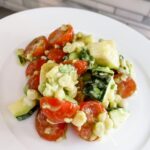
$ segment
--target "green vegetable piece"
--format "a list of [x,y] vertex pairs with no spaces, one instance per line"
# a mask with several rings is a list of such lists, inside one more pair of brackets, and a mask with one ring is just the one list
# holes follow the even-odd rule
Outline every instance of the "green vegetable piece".
[[23,89],[25,95],[27,95],[28,85],[26,84]]
[[19,62],[21,65],[25,65],[27,61],[27,60],[24,55],[24,50],[22,49],[18,49],[16,55],[17,53],[18,60],[19,58]]
[[90,55],[94,57],[97,64],[102,66],[106,66],[112,69],[118,69],[119,67],[119,57],[116,47],[115,42],[111,40],[103,40],[103,41],[95,43],[92,43],[88,45],[88,48]]
[[32,115],[39,107],[39,105],[36,105],[36,106],[32,108],[29,112],[23,115],[19,116],[16,117],[18,121],[21,121],[26,119],[30,117],[31,115],[32,117]]
[[[103,67],[97,66],[99,67],[93,67],[93,69],[91,71],[91,75],[89,80],[84,80],[85,82],[84,90],[84,94],[88,97],[94,99],[96,99],[102,102],[105,98],[110,89],[112,84],[110,83],[112,83],[113,75],[114,74],[112,70],[111,70],[107,67]],[[84,78],[86,79],[85,77],[83,75],[83,80]],[[88,72],[87,74],[89,74]]]
[[114,75],[114,72],[108,67],[96,66],[92,68],[92,73],[94,74],[102,72],[103,73],[107,73],[111,75]]
[[79,53],[79,59],[84,60],[86,60],[89,64],[89,69],[93,68],[95,61],[95,59],[89,54],[88,50],[84,48],[85,49],[81,49],[83,50]]
[[114,127],[118,127],[119,126],[125,121],[126,121],[129,116],[129,112],[122,108],[118,108],[118,109],[111,110],[109,113],[109,115],[113,122],[114,126]]
[[89,97],[93,99],[96,99],[102,102],[104,97],[106,93],[107,88],[111,79],[111,76],[106,76],[106,78],[102,77],[103,78],[92,77],[95,78],[90,81],[85,82],[84,93],[87,97]]
[[78,59],[78,54],[75,52],[73,52],[69,54],[69,60],[73,60]]
[[24,98],[26,97],[23,97],[20,99],[8,106],[9,111],[16,117],[21,116],[26,114],[33,108],[34,108],[37,103],[38,102],[31,100],[33,101],[28,102],[31,104],[29,104],[26,102],[25,102]]

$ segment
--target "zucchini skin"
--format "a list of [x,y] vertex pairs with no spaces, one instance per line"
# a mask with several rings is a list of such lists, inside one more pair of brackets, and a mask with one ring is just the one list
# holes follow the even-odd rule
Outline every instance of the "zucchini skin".
[[22,121],[30,117],[31,115],[32,117],[32,115],[35,111],[39,109],[39,104],[36,105],[36,106],[32,108],[29,112],[20,116],[18,116],[15,118],[19,121]]
[[109,84],[111,80],[113,75],[113,71],[109,70],[110,69],[106,69],[103,67],[97,67],[96,69],[94,68],[93,70],[89,70],[90,78],[89,80],[85,81],[84,86],[83,92],[86,96],[87,97],[91,98],[92,99],[96,99],[100,101],[101,103],[103,100],[105,95]]

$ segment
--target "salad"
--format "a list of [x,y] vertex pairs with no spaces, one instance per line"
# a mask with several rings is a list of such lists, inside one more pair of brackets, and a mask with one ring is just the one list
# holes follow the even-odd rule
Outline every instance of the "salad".
[[80,138],[89,141],[94,141],[100,139],[110,131],[111,129],[119,127],[128,117],[129,113],[125,106],[126,98],[132,95],[136,90],[136,84],[134,80],[134,76],[133,65],[121,55],[118,53],[116,45],[113,40],[106,40],[102,39],[96,40],[91,36],[80,32],[75,34],[73,28],[69,23],[54,30],[48,37],[44,36],[40,36],[34,39],[27,45],[25,49],[17,49],[17,55],[21,64],[26,66],[25,75],[27,79],[26,85],[24,87],[24,93],[22,97],[8,106],[11,113],[15,117],[20,121],[29,118],[37,109],[37,114],[35,120],[35,127],[40,137],[50,141],[57,141],[64,138],[66,135],[68,124],[70,124]]

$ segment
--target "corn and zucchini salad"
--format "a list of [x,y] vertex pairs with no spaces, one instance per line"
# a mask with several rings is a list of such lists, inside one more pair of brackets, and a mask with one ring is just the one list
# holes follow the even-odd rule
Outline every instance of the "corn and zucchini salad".
[[126,98],[132,95],[136,90],[136,84],[134,79],[134,75],[133,65],[120,54],[118,53],[116,45],[113,40],[96,40],[90,35],[85,34],[81,32],[75,33],[73,27],[67,23],[56,29],[49,34],[48,38],[43,35],[34,39],[23,49],[18,49],[16,54],[21,65],[26,67],[25,74],[27,81],[23,89],[24,93],[22,97],[8,106],[10,113],[20,121],[28,118],[38,109],[35,121],[35,127],[40,137],[49,141],[57,141],[66,137],[67,128],[70,123],[78,136],[87,141],[94,141],[99,139],[108,134],[111,129],[119,127],[129,116],[129,111],[125,108]]

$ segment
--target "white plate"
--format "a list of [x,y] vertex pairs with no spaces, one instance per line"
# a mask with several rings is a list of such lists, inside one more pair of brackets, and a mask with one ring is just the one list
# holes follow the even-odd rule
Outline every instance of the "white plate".
[[[150,116],[149,118],[150,110],[150,71],[149,67],[150,63],[149,56],[150,58],[150,42],[144,37],[132,29],[131,29],[125,25],[107,17],[94,13],[77,9],[63,8],[44,8],[40,9],[37,9],[26,11],[12,15],[1,20],[0,21],[0,98],[0,149],[11,150],[40,150],[42,149],[47,150],[51,149],[56,150],[62,149],[71,150],[83,149],[88,150],[92,149],[95,150],[103,149],[108,150],[136,150],[144,148],[150,149],[148,142],[150,131]],[[24,47],[31,39],[42,34],[47,35],[55,28],[65,23],[69,23],[73,25],[76,32],[80,31],[92,34],[97,38],[114,39],[117,43],[119,52],[131,59],[134,63],[137,77],[138,91],[136,95],[132,96],[129,100],[129,108],[131,115],[127,121],[120,129],[115,131],[110,139],[109,136],[100,142],[87,142],[80,139],[71,131],[68,132],[66,140],[57,143],[53,142],[48,142],[41,139],[37,134],[34,127],[34,116],[27,120],[20,122],[16,121],[7,110],[7,105],[20,97],[23,93],[23,87],[25,83],[24,69],[16,64],[15,50],[20,47]]]

